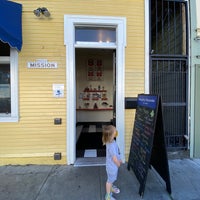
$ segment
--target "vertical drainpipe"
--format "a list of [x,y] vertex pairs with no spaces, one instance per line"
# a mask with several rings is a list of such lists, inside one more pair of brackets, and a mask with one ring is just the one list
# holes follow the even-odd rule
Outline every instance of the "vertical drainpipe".
[[[193,59],[191,59],[190,66],[191,75],[190,80],[190,107],[189,122],[189,126],[190,130],[189,133],[190,135],[189,140],[190,158],[193,158],[194,156],[194,99],[195,93],[194,95],[195,83],[195,70],[194,66]],[[195,14],[196,16],[195,5],[195,1],[190,1],[189,4],[189,10],[190,28],[190,37],[189,37],[191,42],[190,43],[189,50],[190,48],[190,58],[194,57],[193,56],[193,48],[192,50],[193,44],[193,39],[191,38],[194,38],[194,21],[196,21]]]
[[[195,95],[196,83],[196,64],[200,64],[200,59],[196,57],[199,55],[200,57],[199,49],[200,41],[195,39],[198,37],[196,36],[200,36],[200,32],[197,31],[200,26],[200,19],[198,19],[200,16],[199,12],[198,11],[200,8],[200,4],[199,0],[193,1],[195,0],[191,0],[189,1],[190,5],[190,28],[191,26],[190,33],[190,42],[191,40],[190,47],[191,51],[190,52],[190,56],[191,60],[190,64],[191,68],[191,88],[190,115],[190,158],[192,158],[196,157],[195,147],[197,143],[197,141],[195,141],[197,138],[197,134],[195,126],[196,122],[198,123],[199,120],[195,118],[195,106],[196,102],[195,99],[196,93]],[[200,136],[198,136],[199,137],[200,139]]]

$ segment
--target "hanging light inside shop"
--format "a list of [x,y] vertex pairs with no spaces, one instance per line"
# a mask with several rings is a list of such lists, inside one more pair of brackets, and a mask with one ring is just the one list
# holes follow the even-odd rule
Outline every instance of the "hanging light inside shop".
[[43,7],[42,8],[38,8],[32,12],[38,17],[42,16],[41,15],[41,14],[45,16],[46,17],[50,17],[51,14],[50,13],[47,8]]

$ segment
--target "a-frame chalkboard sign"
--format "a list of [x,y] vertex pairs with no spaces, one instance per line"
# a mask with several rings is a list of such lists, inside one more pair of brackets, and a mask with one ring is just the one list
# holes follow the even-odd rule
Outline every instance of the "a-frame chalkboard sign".
[[169,194],[171,194],[171,188],[169,172],[168,161],[165,143],[162,112],[161,100],[160,96],[156,95],[152,95],[140,94],[137,100],[137,107],[135,117],[132,139],[128,163],[128,170],[132,169],[134,173],[140,184],[139,192],[140,196],[143,196],[145,188],[146,181],[147,179],[148,169],[152,166],[158,173],[163,179],[166,183],[166,188]]

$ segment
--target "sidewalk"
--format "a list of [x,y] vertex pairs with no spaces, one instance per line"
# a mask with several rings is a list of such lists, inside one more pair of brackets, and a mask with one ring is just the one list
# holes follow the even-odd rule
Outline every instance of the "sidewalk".
[[[96,167],[77,167],[64,165],[48,166],[31,165],[29,166],[4,166],[0,167],[0,200],[78,200],[76,199],[85,200],[104,200],[105,188],[106,175],[104,166]],[[169,168],[171,183],[172,193],[170,197],[165,188],[165,183],[161,180],[159,175],[152,169],[149,170],[145,189],[143,199],[148,200],[200,200],[200,159],[177,159],[175,160],[169,160]],[[142,200],[138,193],[139,189],[139,184],[132,170],[128,171],[126,163],[120,167],[118,179],[116,184],[121,188],[121,193],[114,196],[118,199],[116,200]]]

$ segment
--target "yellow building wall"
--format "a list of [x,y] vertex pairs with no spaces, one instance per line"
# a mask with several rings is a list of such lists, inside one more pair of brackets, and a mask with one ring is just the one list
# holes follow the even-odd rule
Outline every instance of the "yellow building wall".
[[[125,66],[125,97],[132,97],[144,92],[144,0],[94,0],[58,0],[52,1],[48,0],[16,0],[15,2],[21,3],[23,6],[22,20],[23,32],[23,46],[19,56],[19,122],[15,123],[0,123],[0,165],[13,164],[63,164],[67,163],[66,154],[66,110],[66,92],[63,98],[57,98],[53,97],[52,84],[64,84],[66,90],[66,48],[64,44],[64,14],[111,16],[127,17],[127,44],[125,57],[126,61]],[[125,110],[125,148],[126,160],[128,157],[132,135],[135,110]],[[51,62],[57,62],[59,68],[55,69],[31,69],[27,68],[27,62],[36,60],[38,59],[46,59]],[[38,18],[32,12],[39,7],[47,7],[51,14],[50,18],[42,17]],[[55,161],[53,157],[55,152],[62,152],[62,160]],[[54,118],[62,118],[62,125],[54,125]]]

